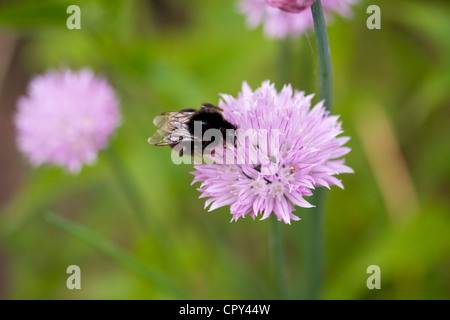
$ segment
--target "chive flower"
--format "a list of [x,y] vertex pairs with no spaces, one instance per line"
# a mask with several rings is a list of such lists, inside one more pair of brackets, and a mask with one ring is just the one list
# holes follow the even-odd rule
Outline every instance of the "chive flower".
[[279,93],[271,82],[266,81],[254,92],[247,83],[243,82],[241,91],[236,98],[223,93],[218,105],[223,111],[224,118],[238,129],[234,145],[227,145],[222,156],[217,150],[213,156],[225,158],[221,163],[203,163],[194,165],[194,177],[193,183],[200,182],[201,198],[206,198],[205,209],[209,206],[209,211],[228,205],[234,221],[249,214],[254,220],[257,216],[264,220],[274,213],[278,220],[290,224],[291,220],[300,220],[294,213],[294,206],[308,208],[313,206],[304,198],[311,196],[315,188],[320,187],[330,188],[333,184],[343,189],[343,183],[335,176],[342,173],[353,173],[352,169],[346,165],[343,157],[352,149],[343,146],[349,141],[350,137],[339,137],[343,132],[338,116],[332,115],[325,109],[323,100],[312,107],[311,102],[314,95],[307,95],[303,92],[293,90],[290,84],[284,86]]
[[92,164],[96,160],[98,151],[106,147],[112,134],[114,133],[120,122],[120,116],[117,99],[113,89],[104,78],[95,76],[91,70],[85,69],[74,71],[65,69],[60,71],[51,71],[33,78],[29,84],[27,94],[18,100],[15,122],[17,130],[17,138],[18,148],[26,155],[33,166],[38,166],[45,163],[62,167],[71,173],[78,173],[84,164]]

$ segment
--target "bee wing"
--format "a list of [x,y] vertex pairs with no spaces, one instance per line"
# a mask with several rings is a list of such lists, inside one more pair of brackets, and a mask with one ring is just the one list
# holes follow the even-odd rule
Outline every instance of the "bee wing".
[[183,142],[198,140],[192,137],[190,133],[184,128],[180,128],[170,132],[168,132],[162,129],[157,130],[154,135],[149,138],[148,141],[149,144],[155,146],[173,146],[183,141]]
[[196,112],[194,111],[190,111],[190,108],[189,111],[169,112],[162,113],[156,116],[153,121],[154,125],[160,129],[162,129],[168,131],[175,130],[173,129],[177,128],[177,124],[184,124],[188,122],[193,114]]
[[172,146],[176,144],[182,140],[187,140],[191,138],[189,132],[184,128],[184,124],[188,122],[193,114],[196,112],[192,109],[187,109],[187,110],[176,112],[168,112],[162,113],[156,116],[153,121],[154,124],[158,129],[153,136],[148,139],[148,143],[155,146],[166,146],[168,145]]
[[171,115],[170,116],[171,112],[167,112],[157,115],[153,120],[153,124],[157,127],[161,129],[167,126],[167,125],[171,120],[172,116]]
[[150,145],[157,146],[165,146],[170,145],[169,141],[168,140],[168,132],[162,129],[158,129],[148,140],[148,142]]

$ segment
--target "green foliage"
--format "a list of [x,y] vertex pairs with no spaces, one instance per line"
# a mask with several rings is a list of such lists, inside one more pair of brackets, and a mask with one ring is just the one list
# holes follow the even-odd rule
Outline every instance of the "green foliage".
[[[5,257],[0,271],[8,280],[0,298],[51,299],[160,299],[180,297],[180,292],[191,298],[216,299],[267,299],[276,297],[269,252],[270,222],[247,219],[229,223],[231,216],[226,207],[207,214],[192,182],[192,166],[171,164],[169,149],[150,147],[145,140],[155,131],[151,119],[160,112],[198,106],[205,101],[217,103],[220,93],[237,94],[244,79],[255,89],[265,79],[275,80],[278,75],[280,42],[265,39],[260,28],[252,31],[246,27],[244,17],[237,13],[235,1],[157,1],[163,6],[155,6],[156,1],[12,1],[0,4],[0,32],[12,33],[25,41],[16,59],[30,75],[65,66],[73,68],[89,67],[108,77],[120,97],[123,122],[112,142],[114,148],[142,206],[148,228],[144,230],[130,198],[124,191],[105,150],[93,167],[84,167],[80,175],[72,176],[59,169],[44,166],[33,170],[24,160],[11,169],[20,171],[23,179],[15,192],[0,208],[0,255]],[[367,30],[366,25],[368,1],[356,5],[354,17],[347,20],[337,17],[328,29],[333,63],[334,95],[333,113],[340,114],[345,134],[352,137],[346,162],[355,169],[355,174],[340,176],[347,190],[335,188],[327,192],[326,223],[326,260],[325,299],[450,299],[450,201],[449,95],[450,75],[450,5],[448,1],[380,0],[382,30]],[[358,120],[373,105],[385,111],[411,178],[418,206],[396,217],[389,209],[374,166],[366,151]],[[290,53],[292,64],[290,79],[296,88],[310,92],[317,88],[313,31],[297,40],[291,40]],[[302,243],[302,220],[283,227],[287,277],[290,297],[302,298],[305,267],[298,252],[309,245]],[[80,265],[82,274],[82,289],[70,291],[65,286],[67,265]],[[82,21],[80,30],[66,29],[68,4],[80,5]],[[374,264],[381,267],[381,290],[368,290],[366,268]],[[306,220],[310,211],[301,208],[298,215]]]

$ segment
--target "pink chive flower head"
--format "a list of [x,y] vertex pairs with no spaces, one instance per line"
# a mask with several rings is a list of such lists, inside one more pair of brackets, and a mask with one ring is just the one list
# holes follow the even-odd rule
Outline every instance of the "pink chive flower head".
[[[230,206],[232,221],[250,215],[254,219],[259,216],[264,220],[274,213],[277,219],[289,224],[291,220],[300,220],[294,213],[294,205],[307,208],[312,207],[304,198],[312,195],[312,190],[317,187],[329,187],[334,184],[343,189],[341,181],[335,175],[354,172],[351,168],[345,165],[342,157],[349,152],[350,148],[343,146],[350,138],[337,136],[343,132],[337,116],[333,116],[325,109],[323,101],[312,107],[311,102],[313,95],[307,95],[303,92],[293,91],[291,85],[285,85],[279,93],[270,82],[266,80],[261,87],[253,91],[245,81],[242,86],[242,91],[237,98],[223,94],[219,104],[223,111],[224,118],[238,128],[236,149],[232,150],[236,155],[239,151],[242,132],[254,132],[249,137],[251,142],[247,152],[243,152],[253,161],[247,163],[241,160],[238,164],[210,164],[196,164],[193,183],[200,182],[201,197],[207,198],[205,208],[210,205],[209,211],[224,206]],[[231,150],[227,145],[226,152]],[[270,133],[277,132],[276,136]]]
[[97,77],[88,68],[76,72],[66,69],[59,71],[51,71],[43,75],[36,76],[29,84],[27,95],[22,97],[18,101],[18,108],[15,119],[18,147],[29,159],[32,165],[37,166],[46,163],[63,167],[73,174],[79,172],[84,164],[91,164],[95,161],[99,150],[106,147],[110,137],[120,123],[120,115],[118,107],[118,101],[113,90],[104,78]]
[[[239,0],[239,11],[247,17],[247,23],[252,29],[263,23],[264,32],[268,38],[283,38],[287,36],[299,36],[307,30],[313,28],[313,20],[311,10],[308,9],[315,1],[303,0]],[[330,20],[332,13],[336,13],[344,17],[350,17],[352,14],[351,5],[359,0],[321,0],[322,5],[324,10],[326,19]]]
[[266,0],[266,3],[270,6],[277,8],[283,11],[294,13],[298,13],[303,11],[310,7],[313,3],[314,5],[315,0]]

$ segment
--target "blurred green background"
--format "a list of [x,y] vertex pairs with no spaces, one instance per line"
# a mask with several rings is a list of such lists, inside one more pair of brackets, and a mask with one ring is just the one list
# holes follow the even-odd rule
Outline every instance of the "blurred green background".
[[[237,94],[244,79],[255,89],[266,79],[276,81],[279,76],[281,42],[264,38],[261,28],[252,31],[245,26],[245,16],[238,14],[236,1],[210,0],[127,0],[71,1],[0,1],[0,299],[176,299],[181,297],[208,299],[271,299],[276,297],[270,250],[270,223],[249,218],[230,223],[229,207],[206,213],[195,185],[190,187],[192,166],[171,164],[169,148],[151,148],[146,140],[155,130],[151,119],[160,112],[199,106],[204,102],[218,103],[219,93]],[[334,113],[339,114],[352,151],[345,160],[356,172],[341,176],[346,190],[334,187],[328,193],[326,212],[326,274],[323,299],[450,299],[450,1],[380,0],[359,2],[351,19],[336,17],[329,27],[335,86]],[[123,121],[111,144],[134,187],[124,192],[108,150],[100,152],[97,164],[74,176],[52,167],[32,168],[16,149],[13,119],[18,97],[24,94],[30,78],[49,69],[67,66],[74,69],[89,67],[108,78],[120,98]],[[303,298],[307,279],[301,252],[310,245],[304,242],[302,223],[308,220],[309,210],[296,211],[303,220],[283,226],[286,261],[284,275],[289,286],[290,298]],[[317,68],[313,31],[290,42],[290,73],[287,79],[295,88],[312,92],[317,90]],[[366,7],[375,3],[381,7],[382,30],[368,30]],[[66,29],[67,5],[76,4],[81,8],[81,30]],[[81,290],[68,290],[66,268],[74,264],[81,267]],[[368,290],[366,268],[377,264],[381,270],[381,290]],[[129,194],[140,200],[147,227],[138,218]]]

